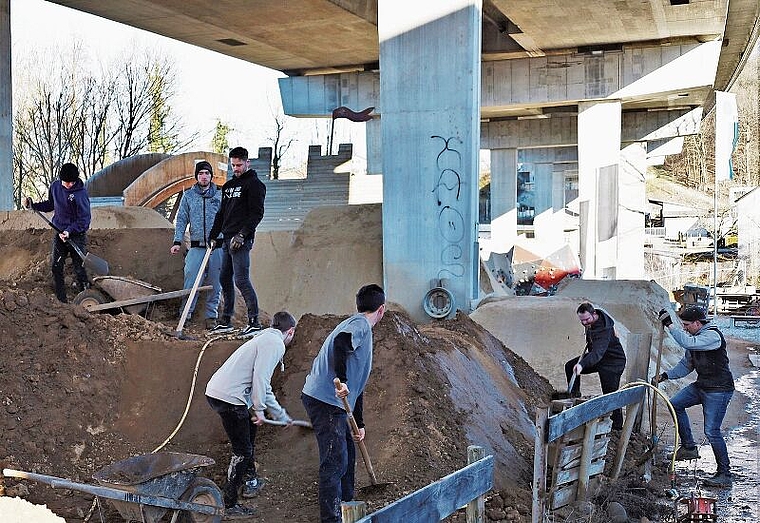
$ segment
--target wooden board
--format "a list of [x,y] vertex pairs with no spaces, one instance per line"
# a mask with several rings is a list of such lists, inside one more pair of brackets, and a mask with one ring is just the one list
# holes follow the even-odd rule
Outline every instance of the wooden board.
[[[87,308],[91,312],[113,309],[132,305],[148,303],[168,299],[180,297],[190,294],[191,289],[184,289],[180,290],[128,299],[110,302],[93,306]],[[198,291],[204,291],[211,290],[213,286],[204,286],[198,288]]]

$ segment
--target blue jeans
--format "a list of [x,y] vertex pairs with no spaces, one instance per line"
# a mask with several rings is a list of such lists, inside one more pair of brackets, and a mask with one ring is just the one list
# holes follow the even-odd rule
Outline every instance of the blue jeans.
[[318,490],[321,523],[338,523],[342,522],[341,501],[351,501],[354,496],[354,486],[356,451],[351,432],[347,423],[347,415],[344,409],[325,403],[302,393],[301,399],[312,424],[317,440],[320,460]]
[[[222,261],[222,253],[220,249],[214,249],[209,258],[205,271],[205,276],[201,284],[208,284],[212,286],[211,292],[206,294],[206,307],[205,318],[216,318],[218,306],[221,294],[221,289],[220,276]],[[191,289],[194,283],[206,252],[206,248],[200,247],[191,247],[188,251],[184,263],[184,289]],[[189,309],[189,313],[191,316],[196,306],[198,294],[197,293]],[[184,310],[187,298],[183,299],[181,310]]]
[[230,239],[224,239],[222,250],[222,261],[220,277],[220,281],[224,298],[224,306],[223,319],[230,319],[234,316],[235,300],[235,286],[239,289],[247,307],[248,320],[258,318],[259,310],[257,296],[250,280],[250,252],[253,246],[253,240],[249,239],[236,251],[231,250],[229,245]]
[[67,299],[64,276],[64,269],[66,258],[71,257],[73,267],[80,285],[80,291],[89,286],[89,280],[82,260],[70,243],[75,243],[85,253],[87,244],[86,234],[74,234],[69,237],[68,241],[64,242],[56,232],[53,238],[51,272],[52,272],[56,296],[59,301],[66,303]]
[[688,415],[685,409],[692,406],[701,404],[704,418],[704,432],[712,448],[716,461],[718,473],[730,473],[730,464],[726,444],[720,429],[730,400],[734,391],[706,392],[692,383],[679,391],[670,400],[676,413],[679,436],[682,446],[689,447],[695,446]]
[[223,490],[225,507],[229,508],[237,504],[238,498],[238,491],[245,481],[256,476],[254,451],[257,426],[252,422],[247,407],[243,405],[235,405],[213,398],[206,396],[207,401],[211,407],[221,418],[223,426],[232,446],[233,455],[227,473],[227,482]]

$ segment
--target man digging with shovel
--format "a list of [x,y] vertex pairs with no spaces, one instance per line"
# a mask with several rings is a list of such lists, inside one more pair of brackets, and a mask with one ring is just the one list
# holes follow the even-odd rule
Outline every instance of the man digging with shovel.
[[[383,318],[385,310],[385,293],[376,283],[362,287],[356,294],[357,313],[340,323],[326,339],[314,361],[303,388],[301,399],[310,418],[317,440],[320,460],[318,490],[321,523],[338,523],[342,521],[341,502],[353,500],[356,453],[353,441],[362,442],[365,432],[362,416],[363,406],[363,392],[371,371],[373,342],[372,329]],[[359,433],[354,436],[348,424],[348,413],[342,402],[345,397],[349,402]]]
[[264,483],[263,478],[257,476],[255,461],[255,439],[258,426],[265,422],[264,410],[268,410],[275,420],[290,425],[293,421],[277,400],[271,388],[271,377],[278,363],[282,364],[286,346],[292,341],[296,324],[294,317],[286,311],[280,311],[273,316],[271,327],[263,330],[254,338],[241,345],[212,376],[207,385],[205,393],[210,406],[220,417],[231,444],[233,453],[227,473],[227,482],[224,488],[225,515],[229,518],[249,517],[255,514],[255,510],[238,504],[238,491],[242,488],[242,497],[249,498],[256,496]]
[[[573,385],[568,392],[575,397],[580,397],[580,374],[598,373],[603,394],[618,391],[620,380],[626,364],[626,357],[618,337],[614,329],[614,320],[602,310],[595,308],[591,303],[585,302],[580,304],[576,311],[579,320],[585,330],[586,345],[583,352],[579,358],[570,360],[565,364],[565,371],[568,383]],[[621,430],[623,425],[622,411],[618,409],[612,413],[612,430]]]
[[24,208],[44,212],[55,212],[51,224],[57,232],[53,239],[51,267],[57,300],[68,303],[64,277],[65,260],[70,255],[80,290],[88,289],[90,284],[83,260],[79,253],[85,251],[87,240],[86,233],[90,226],[91,216],[89,196],[79,175],[79,169],[73,163],[66,163],[61,166],[59,173],[59,180],[54,181],[50,186],[47,200],[35,203],[28,197],[24,197]]

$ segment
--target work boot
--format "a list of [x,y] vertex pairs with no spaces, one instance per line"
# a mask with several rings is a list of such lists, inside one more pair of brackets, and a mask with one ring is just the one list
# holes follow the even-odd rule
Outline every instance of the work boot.
[[[675,454],[675,461],[682,461],[699,459],[700,457],[697,446],[689,447],[680,446],[677,450]],[[669,460],[672,456],[671,454]]]
[[717,472],[713,477],[707,478],[702,481],[705,486],[716,487],[732,487],[732,477],[730,473],[726,472]]
[[245,507],[239,504],[233,506],[226,509],[225,510],[224,520],[230,520],[248,518],[252,517],[256,515],[256,510],[251,507]]
[[249,498],[256,497],[260,491],[266,483],[266,478],[256,477],[245,482],[243,486],[242,495],[243,498]]

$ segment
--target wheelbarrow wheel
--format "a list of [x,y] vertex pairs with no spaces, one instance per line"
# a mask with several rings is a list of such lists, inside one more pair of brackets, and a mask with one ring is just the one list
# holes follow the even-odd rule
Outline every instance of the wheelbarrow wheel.
[[[220,489],[212,480],[202,477],[195,477],[188,487],[182,495],[180,500],[201,504],[213,506],[219,508],[224,508],[223,495]],[[182,511],[179,518],[179,523],[220,523],[222,520],[222,516],[217,516],[202,514],[196,512]]]
[[80,305],[89,310],[91,307],[109,302],[110,301],[104,294],[97,290],[90,288],[91,289],[86,289],[75,296],[73,303]]

